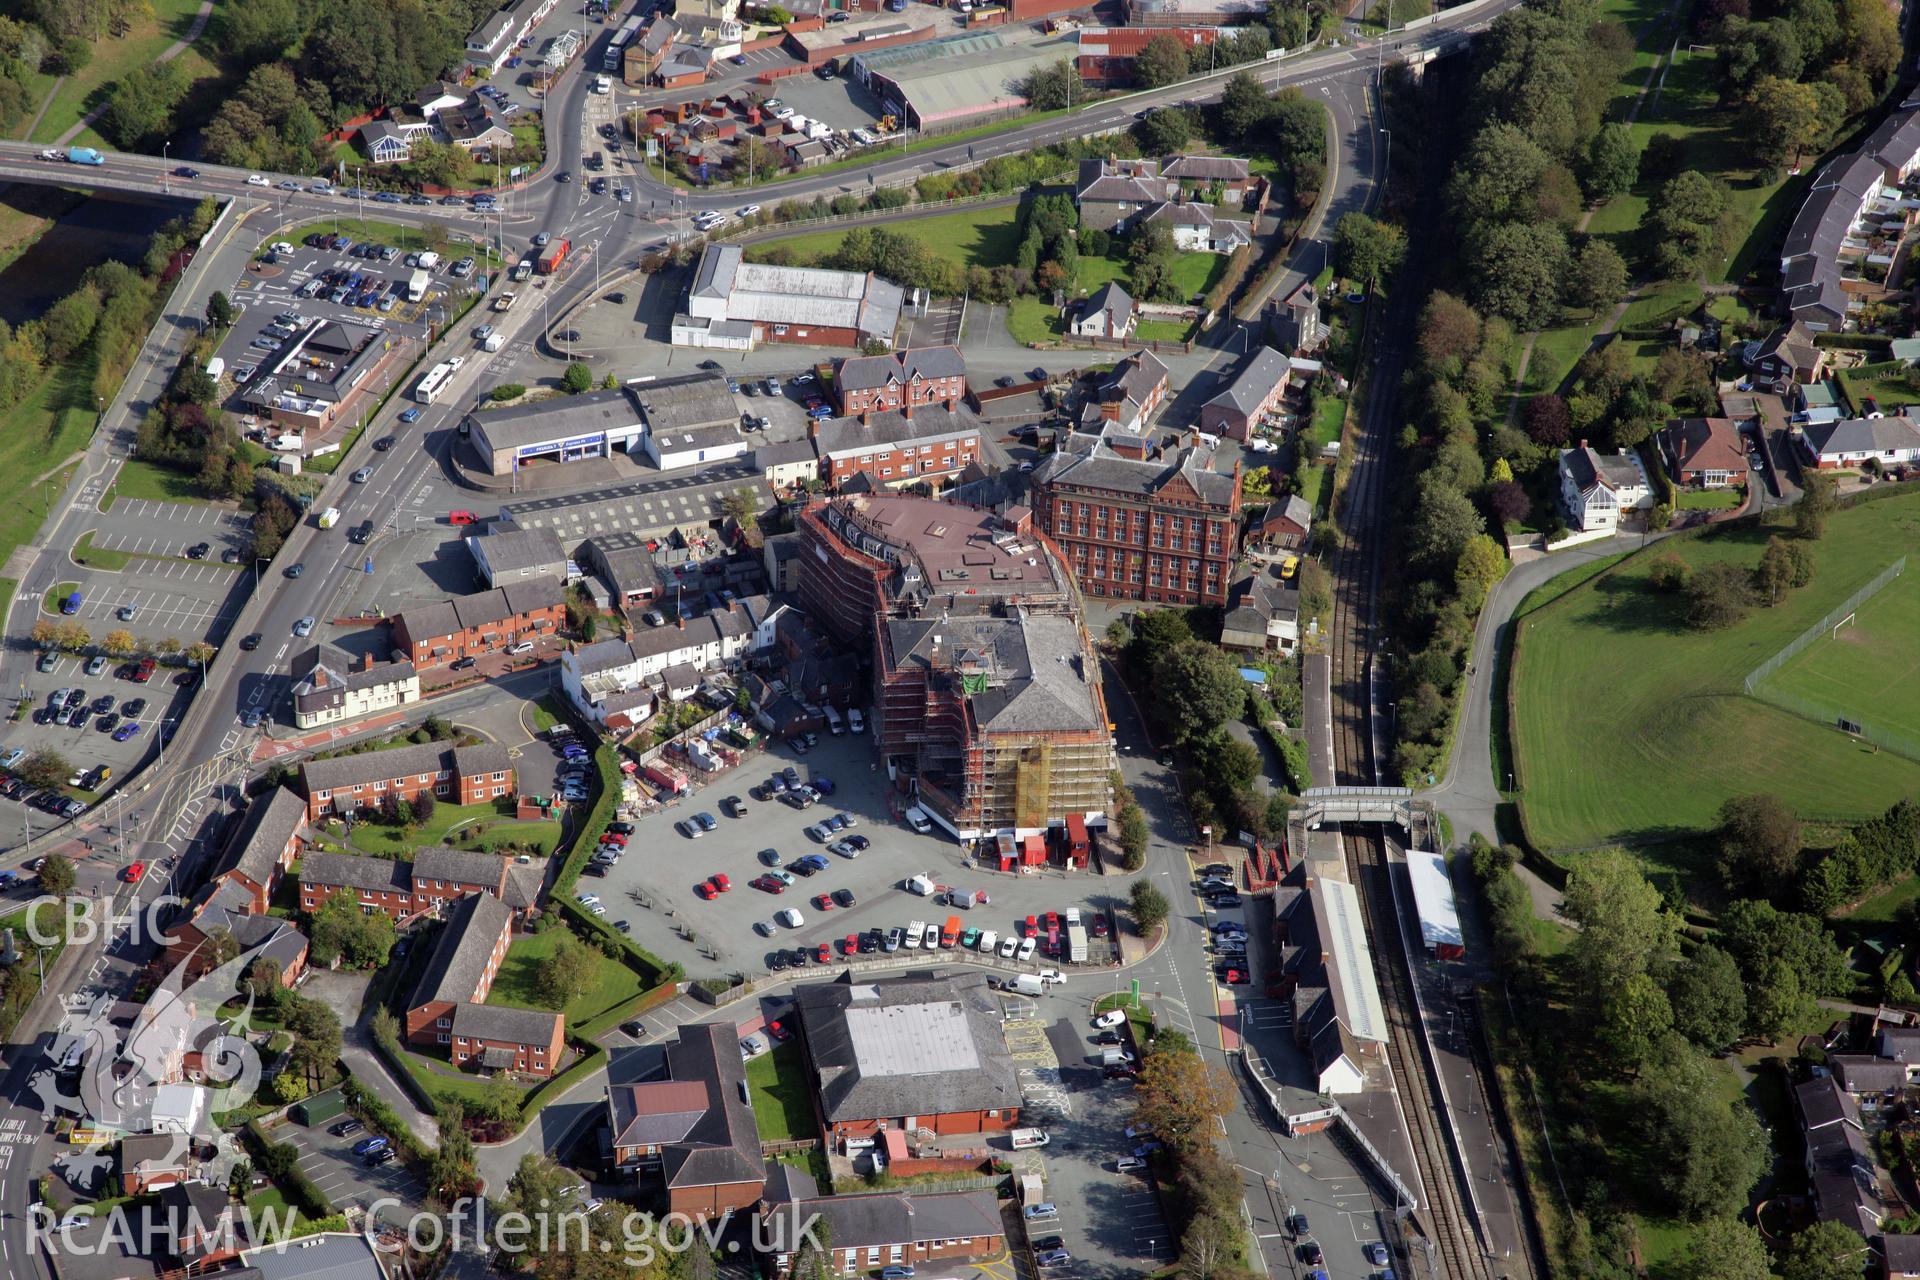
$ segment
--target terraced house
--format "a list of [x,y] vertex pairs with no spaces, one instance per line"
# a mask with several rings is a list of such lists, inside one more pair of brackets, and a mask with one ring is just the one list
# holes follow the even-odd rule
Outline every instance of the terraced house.
[[461,658],[496,652],[522,640],[536,639],[556,632],[565,621],[564,595],[557,580],[518,581],[495,589],[442,601],[408,606],[391,619],[394,650],[422,670],[447,665]]
[[501,855],[439,847],[423,848],[414,862],[398,861],[314,851],[301,864],[301,906],[307,912],[316,911],[332,894],[344,890],[353,894],[364,910],[383,910],[398,922],[440,909],[463,896],[477,894],[494,897],[506,905],[518,922],[536,903],[543,884],[542,867],[531,863],[523,864]]
[[411,802],[423,794],[432,794],[437,801],[465,805],[514,795],[515,772],[506,749],[490,743],[458,747],[443,743],[429,743],[309,761],[301,766],[299,790],[307,802],[308,821],[379,807],[388,795]]

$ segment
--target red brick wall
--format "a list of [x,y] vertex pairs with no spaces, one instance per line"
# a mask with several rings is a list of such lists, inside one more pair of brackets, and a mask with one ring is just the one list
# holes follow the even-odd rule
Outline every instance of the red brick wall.
[[906,384],[889,383],[882,386],[841,393],[840,398],[842,416],[848,416],[875,410],[897,409],[908,403],[917,405],[957,403],[966,397],[967,385],[963,375],[936,379],[919,379]]
[[545,1077],[552,1074],[559,1058],[562,1041],[558,1035],[551,1043],[538,1045],[509,1042],[485,1038],[455,1037],[449,1046],[452,1065],[461,1066],[471,1060],[480,1060],[488,1049],[498,1048],[510,1050],[515,1054],[515,1072]]
[[754,1182],[708,1186],[671,1188],[669,1195],[671,1212],[684,1214],[695,1219],[702,1219],[727,1212],[748,1209],[759,1200],[763,1190],[763,1183]]
[[[432,1045],[440,1043],[439,1037],[444,1034],[451,1044],[451,1022],[453,1015],[453,1003],[449,1001],[432,1001],[406,1011],[405,1026],[407,1037],[411,1042]],[[442,1027],[437,1024],[441,1018],[447,1019],[447,1026]]]
[[[914,480],[939,477],[962,469],[971,462],[978,451],[978,439],[977,435],[955,442],[943,442],[934,446],[932,454],[922,454],[917,446],[907,449],[892,449],[872,453],[872,462],[862,465],[856,457],[831,459],[829,463],[828,484],[836,488],[861,471],[868,472],[876,482],[885,485],[900,483],[904,477]],[[909,478],[901,469],[910,462],[914,469]]]
[[341,885],[331,885],[303,880],[301,886],[302,909],[310,913],[317,910],[333,893],[343,891],[351,893],[362,906],[374,906],[384,911],[396,921],[415,912],[417,908],[411,894],[384,891],[372,892]]
[[774,324],[755,324],[757,341],[817,346],[857,347],[861,341],[858,329],[844,327],[819,327],[785,326],[786,333],[776,333]]

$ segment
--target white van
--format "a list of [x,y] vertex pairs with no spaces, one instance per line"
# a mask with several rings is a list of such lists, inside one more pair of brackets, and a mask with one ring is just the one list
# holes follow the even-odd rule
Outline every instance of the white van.
[[1043,1130],[1035,1128],[1020,1128],[1010,1131],[1012,1147],[1016,1150],[1046,1146],[1050,1140],[1049,1135]]
[[1007,980],[1004,989],[1017,994],[1032,997],[1039,997],[1045,994],[1045,986],[1037,976],[1030,974],[1018,974]]
[[850,708],[847,713],[848,727],[851,733],[860,734],[865,731],[865,720],[861,711],[857,708]]
[[826,721],[829,733],[836,736],[842,734],[844,730],[844,726],[841,716],[835,708],[829,706],[824,709],[824,717]]
[[908,949],[919,949],[920,941],[924,931],[924,922],[915,920],[911,923],[907,931],[904,941],[904,946]]
[[918,833],[924,834],[932,831],[932,821],[921,807],[916,805],[908,808],[904,815],[905,820],[912,830]]

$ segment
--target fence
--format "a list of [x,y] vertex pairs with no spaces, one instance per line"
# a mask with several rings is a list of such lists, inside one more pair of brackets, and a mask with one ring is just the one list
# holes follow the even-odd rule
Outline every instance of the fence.
[[1904,571],[1906,557],[1902,556],[1825,616],[1747,675],[1743,683],[1744,691],[1756,697],[1759,683],[1805,649],[1823,634],[1830,632],[1835,625],[1865,601],[1882,590]]

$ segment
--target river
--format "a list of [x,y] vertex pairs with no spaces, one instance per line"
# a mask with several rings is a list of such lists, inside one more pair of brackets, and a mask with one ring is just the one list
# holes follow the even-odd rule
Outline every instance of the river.
[[171,218],[191,213],[193,202],[184,200],[148,199],[105,192],[88,197],[54,223],[0,275],[0,318],[13,325],[42,316],[55,302],[73,290],[89,267],[110,258],[137,265],[144,255],[151,236]]

